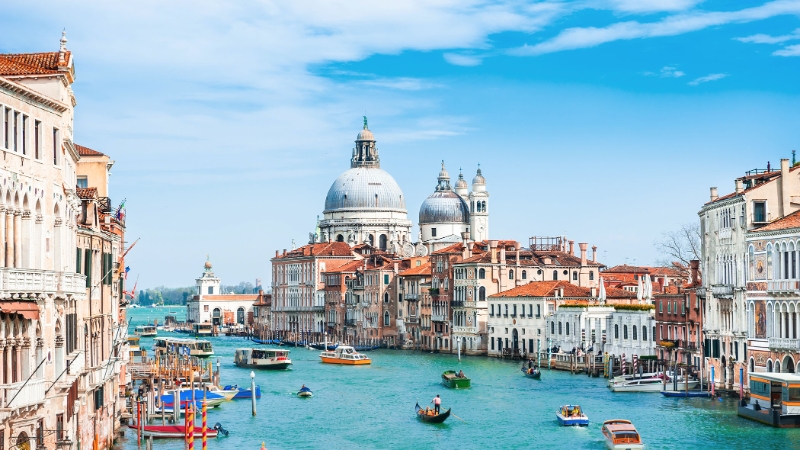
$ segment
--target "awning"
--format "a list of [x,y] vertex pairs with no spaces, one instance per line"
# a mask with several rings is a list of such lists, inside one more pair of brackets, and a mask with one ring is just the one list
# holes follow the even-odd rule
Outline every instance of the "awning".
[[19,314],[30,320],[39,320],[39,310],[38,306],[35,302],[27,301],[0,301],[0,311],[7,313],[14,313]]

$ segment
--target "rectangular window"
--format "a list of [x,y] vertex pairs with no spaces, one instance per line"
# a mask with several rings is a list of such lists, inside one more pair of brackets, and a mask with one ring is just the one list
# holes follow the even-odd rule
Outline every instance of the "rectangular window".
[[541,314],[541,305],[537,304],[536,307],[536,318],[540,318]]
[[213,293],[213,286],[209,286],[208,289],[208,295],[212,295]]
[[41,121],[36,120],[34,123],[34,151],[35,159],[41,159]]
[[59,138],[59,131],[57,128],[53,128],[52,136],[53,140],[53,161],[54,165],[58,165],[58,160]]
[[92,249],[85,249],[84,256],[84,274],[86,277],[86,286],[91,288],[92,284]]
[[3,127],[4,135],[4,148],[9,149],[10,142],[9,138],[11,134],[11,125],[10,121],[11,111],[9,108],[5,108],[3,117],[4,123]]
[[77,179],[77,187],[80,188],[88,188],[88,180],[86,176],[78,176]]
[[27,155],[27,133],[28,117],[24,115],[23,114],[22,119],[21,139],[22,153],[23,155]]
[[82,249],[77,247],[76,252],[76,265],[75,272],[77,273],[81,273],[82,265]]
[[492,304],[491,307],[490,312],[490,316],[494,316],[494,306],[496,305]]
[[43,419],[39,419],[37,425],[36,433],[36,437],[37,447],[41,447],[44,446],[44,421]]
[[64,413],[60,413],[56,415],[56,440],[59,441],[64,440]]
[[753,203],[753,210],[754,208],[753,217],[753,222],[762,223],[766,222],[766,202],[762,201],[758,201]]
[[432,233],[432,237],[437,237],[437,232],[436,228],[432,228],[431,231]]
[[512,317],[516,317],[517,315],[517,306],[515,303],[513,306],[513,312]]
[[384,274],[384,284],[387,285],[389,284],[389,274]]
[[19,149],[18,145],[19,121],[20,112],[14,112],[12,120],[12,127],[13,149],[16,153]]
[[495,350],[495,343],[494,339],[490,339],[491,346],[491,350]]
[[663,313],[663,303],[665,302],[661,301],[659,303],[659,312],[662,313]]

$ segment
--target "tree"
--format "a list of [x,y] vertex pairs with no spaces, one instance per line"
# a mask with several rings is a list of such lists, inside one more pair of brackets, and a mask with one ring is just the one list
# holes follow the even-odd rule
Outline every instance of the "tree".
[[701,236],[699,222],[692,222],[680,226],[679,229],[663,233],[660,239],[655,241],[654,245],[661,255],[657,263],[658,265],[671,266],[671,261],[677,261],[681,263],[685,266],[688,266],[690,260],[701,260]]

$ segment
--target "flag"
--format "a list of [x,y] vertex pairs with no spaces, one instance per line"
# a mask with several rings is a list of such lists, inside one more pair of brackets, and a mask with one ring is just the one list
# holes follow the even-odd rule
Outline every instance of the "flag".
[[130,267],[126,265],[125,270],[124,278],[127,280],[128,272],[130,271]]
[[121,221],[124,216],[124,210],[126,199],[123,199],[123,200],[116,210],[116,211],[115,215],[116,219]]

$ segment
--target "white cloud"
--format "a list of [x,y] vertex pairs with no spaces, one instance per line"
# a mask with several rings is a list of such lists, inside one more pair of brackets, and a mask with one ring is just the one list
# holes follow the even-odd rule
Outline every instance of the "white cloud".
[[674,67],[668,66],[666,66],[661,69],[660,74],[661,77],[665,77],[678,78],[683,76],[686,74],[683,72],[678,70]]
[[461,66],[476,66],[482,64],[482,57],[478,56],[452,53],[443,53],[443,59],[450,64]]
[[767,44],[775,44],[782,43],[787,41],[800,39],[800,29],[797,29],[791,33],[786,35],[774,36],[763,34],[757,34],[745,37],[734,38],[734,40],[746,43]]
[[378,79],[362,81],[361,84],[372,86],[399,90],[414,91],[438,87],[438,85],[418,78],[401,77],[399,78],[378,78]]
[[605,27],[581,27],[565,29],[555,37],[539,44],[524,46],[513,50],[509,53],[521,56],[536,55],[574,49],[594,47],[601,44],[615,41],[678,35],[730,23],[745,23],[788,14],[800,14],[800,0],[776,0],[759,6],[736,11],[716,12],[692,12],[673,15],[656,22],[641,23],[636,21],[619,22]]
[[610,0],[610,6],[618,11],[636,13],[643,13],[669,11],[682,11],[693,7],[703,0]]
[[788,46],[783,49],[773,52],[773,55],[778,56],[800,56],[800,44]]
[[722,73],[715,74],[710,74],[706,76],[700,77],[688,83],[687,85],[696,86],[702,83],[719,80],[727,77],[729,75]]

